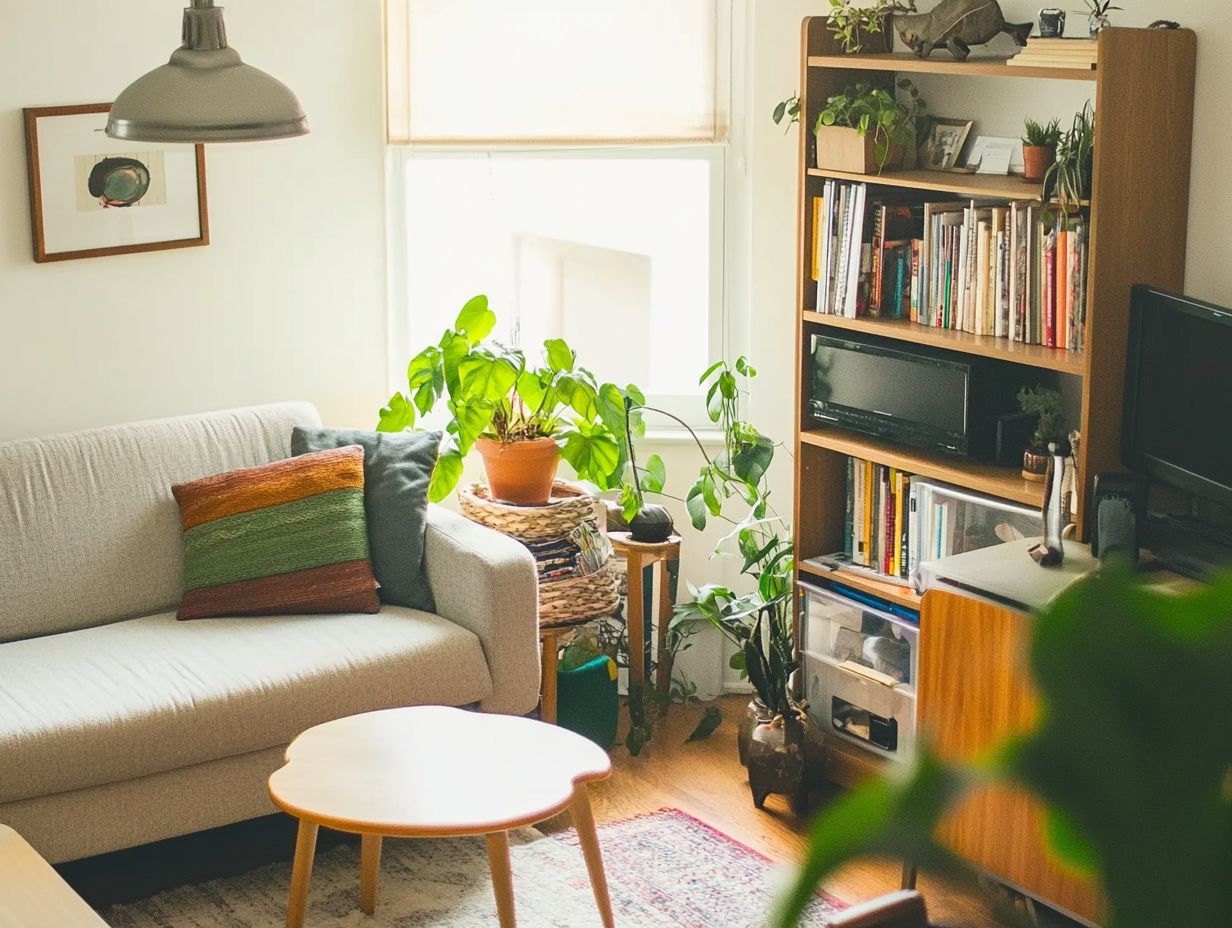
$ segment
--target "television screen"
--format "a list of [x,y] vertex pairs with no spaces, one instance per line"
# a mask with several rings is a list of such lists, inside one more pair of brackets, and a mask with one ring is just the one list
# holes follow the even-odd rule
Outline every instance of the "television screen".
[[1227,504],[1232,502],[1232,311],[1138,285],[1134,288],[1127,376],[1124,450],[1127,465],[1189,492]]

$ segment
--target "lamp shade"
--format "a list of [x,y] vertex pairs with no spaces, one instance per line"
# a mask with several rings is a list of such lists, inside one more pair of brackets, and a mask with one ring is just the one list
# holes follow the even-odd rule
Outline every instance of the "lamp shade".
[[118,139],[158,142],[193,143],[263,140],[300,136],[309,132],[307,119],[294,93],[287,86],[264,72],[242,62],[238,53],[227,45],[221,9],[213,7],[213,0],[193,0],[193,6],[184,10],[183,43],[166,64],[147,73],[125,88],[113,103],[105,134]]

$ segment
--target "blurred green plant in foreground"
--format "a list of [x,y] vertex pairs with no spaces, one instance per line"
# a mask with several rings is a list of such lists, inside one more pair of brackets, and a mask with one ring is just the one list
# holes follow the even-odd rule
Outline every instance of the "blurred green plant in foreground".
[[962,865],[933,840],[937,823],[965,791],[994,780],[1024,787],[1046,804],[1048,846],[1062,864],[1097,878],[1107,899],[1107,928],[1209,928],[1232,925],[1232,576],[1184,597],[1151,592],[1123,568],[1111,568],[1072,586],[1035,619],[1030,661],[1043,706],[1038,726],[975,766],[948,765],[923,749],[913,765],[899,776],[870,782],[831,805],[812,825],[807,853],[792,887],[779,901],[771,923],[777,928],[793,927],[823,878],[847,860],[865,854],[894,854],[928,867],[951,869]]

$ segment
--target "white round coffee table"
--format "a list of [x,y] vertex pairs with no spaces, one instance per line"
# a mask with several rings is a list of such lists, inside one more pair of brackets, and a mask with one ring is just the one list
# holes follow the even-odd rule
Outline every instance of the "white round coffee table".
[[604,927],[612,928],[614,922],[586,784],[610,775],[610,759],[600,747],[572,732],[532,720],[442,707],[411,707],[366,713],[318,725],[298,736],[287,748],[285,765],[271,776],[268,789],[275,805],[299,819],[287,917],[288,928],[300,928],[304,921],[317,833],[320,826],[361,835],[361,907],[369,916],[375,912],[382,837],[429,837],[485,835],[500,926],[510,928],[516,924],[507,830],[545,820],[569,808],[574,821]]

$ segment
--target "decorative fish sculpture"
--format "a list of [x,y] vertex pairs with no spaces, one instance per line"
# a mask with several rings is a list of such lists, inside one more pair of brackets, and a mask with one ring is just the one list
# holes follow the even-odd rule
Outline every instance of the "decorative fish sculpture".
[[1006,22],[997,0],[942,0],[938,5],[926,13],[908,14],[896,14],[893,21],[901,39],[919,58],[927,58],[936,47],[945,46],[957,60],[966,60],[972,45],[986,44],[1001,32],[1007,32],[1018,46],[1026,46],[1033,23],[1010,24]]

